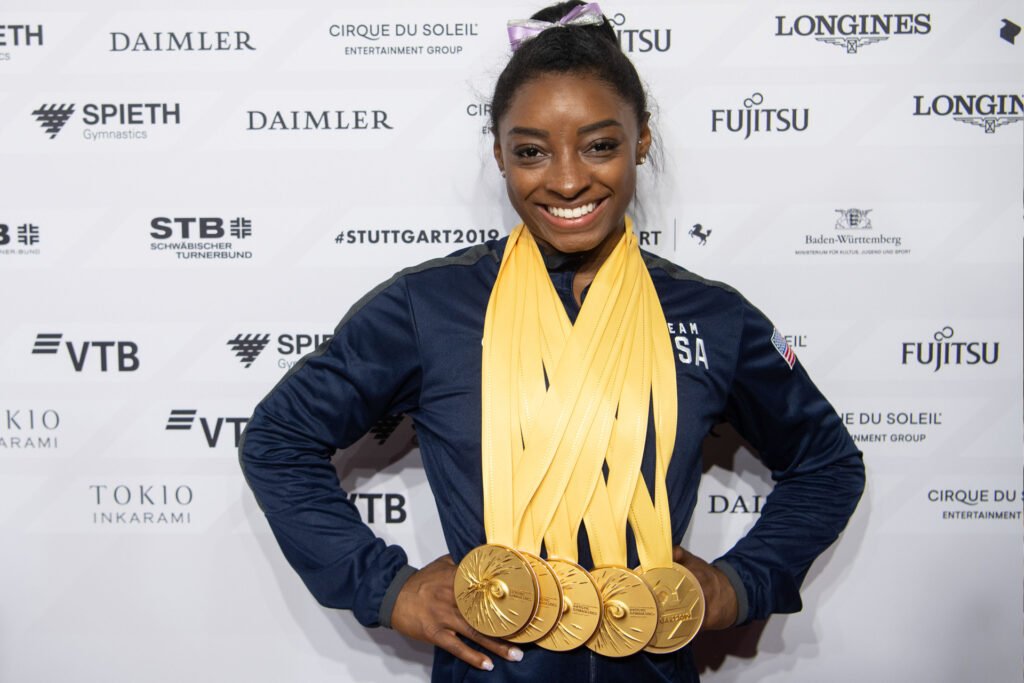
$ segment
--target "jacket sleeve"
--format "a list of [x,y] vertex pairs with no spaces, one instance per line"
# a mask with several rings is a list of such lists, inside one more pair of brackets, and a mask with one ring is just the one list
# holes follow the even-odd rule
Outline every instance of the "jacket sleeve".
[[740,610],[738,622],[765,618],[773,613],[789,613],[801,610],[799,588],[813,560],[836,539],[851,517],[865,485],[862,456],[833,408],[814,385],[795,356],[792,368],[771,339],[780,337],[771,323],[755,308],[743,300],[743,323],[738,358],[725,417],[759,452],[761,459],[771,470],[775,484],[754,527],[716,563],[739,590]]
[[341,486],[330,460],[336,450],[353,444],[381,417],[413,409],[419,397],[420,368],[417,343],[404,280],[399,277],[379,287],[355,305],[337,327],[331,340],[299,361],[256,408],[240,443],[239,456],[242,470],[284,554],[317,600],[326,607],[351,609],[359,622],[367,626],[379,626],[379,610],[388,588],[396,576],[407,570],[407,556],[399,546],[385,544],[365,523]]

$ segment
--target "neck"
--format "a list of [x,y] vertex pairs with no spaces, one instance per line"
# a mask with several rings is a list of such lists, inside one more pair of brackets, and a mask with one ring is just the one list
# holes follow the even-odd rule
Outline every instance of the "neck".
[[[573,282],[573,294],[577,304],[581,305],[582,291],[591,284],[600,268],[622,238],[625,231],[625,220],[622,225],[608,234],[598,245],[591,249],[583,252],[573,252],[572,255],[580,259],[579,266],[574,275]],[[543,240],[535,236],[534,238],[542,252],[549,253],[562,253]]]

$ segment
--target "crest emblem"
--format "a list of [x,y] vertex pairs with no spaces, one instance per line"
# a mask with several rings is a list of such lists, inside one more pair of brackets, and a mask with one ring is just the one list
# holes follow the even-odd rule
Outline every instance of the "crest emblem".
[[849,209],[836,209],[835,211],[840,215],[835,225],[835,229],[840,230],[849,230],[872,229],[871,219],[868,216],[872,209],[863,210],[855,208]]

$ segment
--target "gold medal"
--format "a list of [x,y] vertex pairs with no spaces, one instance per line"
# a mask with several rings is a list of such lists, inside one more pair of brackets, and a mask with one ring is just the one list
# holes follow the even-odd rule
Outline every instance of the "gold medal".
[[624,657],[640,651],[648,645],[658,626],[658,613],[656,599],[646,583],[630,570],[619,567],[601,567],[591,573],[601,593],[603,615],[600,626],[594,635],[587,643],[587,647],[600,654],[611,657]]
[[563,595],[560,619],[552,631],[536,642],[539,646],[552,651],[567,651],[583,645],[597,631],[601,618],[601,603],[599,591],[591,575],[576,563],[556,558],[546,560],[554,570],[562,589]]
[[[626,568],[626,530],[638,480],[651,399],[656,407],[659,461],[674,438],[675,422],[660,418],[675,401],[674,384],[654,383],[652,355],[663,354],[672,367],[672,346],[655,349],[657,338],[669,343],[664,324],[658,330],[649,309],[661,306],[627,217],[622,238],[597,272],[576,322],[571,323],[545,269],[539,249],[525,226],[518,226],[509,237],[485,316],[482,362],[482,475],[486,540],[508,553],[511,546],[536,553],[542,542],[557,560],[549,561],[562,587],[561,614],[551,631],[534,641],[543,648],[561,652],[586,644],[609,656],[625,656],[646,647],[657,626],[657,603],[647,584]],[[527,643],[535,637],[532,613],[517,632],[496,599],[507,599],[506,584],[494,581],[478,558],[467,556],[456,589],[460,610],[479,631]],[[581,522],[587,525],[591,552],[598,566],[609,567],[601,584],[574,562]],[[496,564],[500,558],[487,556],[487,563]],[[541,591],[538,600],[550,595],[550,591]]]
[[687,645],[696,635],[702,624],[705,611],[704,595],[697,579],[691,571],[679,564],[673,563],[672,567],[658,567],[645,570],[637,569],[638,573],[654,594],[658,604],[658,625],[650,644],[644,649],[649,652],[661,654],[673,652]]
[[476,547],[464,557],[458,566],[454,583],[454,589],[457,606],[470,625],[483,634],[493,637],[504,638],[520,631],[532,620],[537,611],[539,591],[538,579],[529,562],[522,554],[510,548],[493,543]]
[[505,639],[511,642],[518,643],[528,643],[536,641],[549,633],[557,624],[562,611],[563,595],[561,585],[551,565],[540,557],[524,551],[519,552],[528,560],[537,577],[540,590],[537,611],[533,619],[521,630]]

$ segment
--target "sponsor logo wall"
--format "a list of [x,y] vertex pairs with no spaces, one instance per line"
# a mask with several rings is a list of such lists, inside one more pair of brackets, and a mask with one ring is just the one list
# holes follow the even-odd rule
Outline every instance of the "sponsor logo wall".
[[0,425],[3,429],[0,433],[0,448],[7,452],[42,450],[58,450],[61,432],[60,428],[61,418],[60,413],[56,408],[5,408],[0,415]]
[[5,23],[0,25],[0,62],[13,63],[27,52],[37,51],[45,46],[45,36],[44,25],[39,23],[31,24]]
[[[458,0],[436,7],[404,1],[347,8],[320,0],[250,9],[125,8],[106,0],[85,12],[68,0],[54,0],[45,11],[19,0],[0,12],[0,269],[0,539],[12,559],[0,571],[8,592],[0,623],[0,681],[149,680],[377,680],[384,660],[394,681],[425,680],[431,653],[318,606],[285,562],[237,467],[236,449],[255,405],[303,356],[330,342],[336,325],[364,294],[402,268],[502,237],[516,224],[491,152],[489,92],[507,57],[505,22],[538,9],[525,1],[497,7]],[[1024,237],[1021,217],[1024,98],[1020,77],[1024,13],[1011,4],[928,3],[892,7],[828,1],[823,3],[645,2],[604,6],[619,41],[650,87],[657,162],[640,167],[636,215],[640,246],[704,276],[733,285],[775,322],[770,343],[790,367],[805,366],[865,454],[869,477],[865,497],[841,542],[812,567],[802,593],[807,610],[697,643],[703,681],[1018,680],[1024,673],[1020,658],[1024,569],[1020,555]],[[351,503],[373,531],[423,565],[446,551],[411,419],[383,415],[366,436],[330,460]],[[750,444],[723,425],[706,441],[703,477],[684,545],[710,560],[730,548],[770,504],[774,482]],[[716,358],[697,320],[667,320],[678,366],[704,377]],[[984,628],[950,630],[925,614],[937,595],[954,621],[985,613]],[[879,609],[887,615],[885,642],[877,640]],[[934,652],[982,653],[952,662]]]

